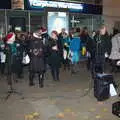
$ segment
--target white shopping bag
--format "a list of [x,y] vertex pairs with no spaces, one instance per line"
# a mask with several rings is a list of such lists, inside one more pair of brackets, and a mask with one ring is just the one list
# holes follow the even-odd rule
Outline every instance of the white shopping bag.
[[112,96],[116,96],[117,94],[116,90],[113,84],[110,84],[110,95]]
[[71,51],[69,51],[68,58],[70,60],[72,60],[73,54],[73,52]]
[[52,47],[52,50],[56,50],[57,52],[58,48],[56,44],[55,46]]
[[64,48],[63,53],[64,60],[66,60],[67,56],[67,52]]
[[118,61],[117,61],[116,65],[119,66],[120,66],[120,60]]
[[1,63],[5,63],[6,61],[6,55],[2,52],[0,53],[1,59]]
[[87,52],[86,56],[89,58],[91,58],[91,56],[90,52]]
[[26,65],[30,63],[30,58],[27,54],[24,58],[23,56],[23,60],[22,63]]

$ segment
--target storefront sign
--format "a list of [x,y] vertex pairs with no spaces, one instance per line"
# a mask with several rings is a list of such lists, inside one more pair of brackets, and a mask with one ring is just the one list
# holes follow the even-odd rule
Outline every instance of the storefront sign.
[[11,0],[11,8],[14,9],[24,9],[24,0]]
[[49,1],[35,0],[29,0],[31,8],[32,7],[43,7],[41,8],[47,7],[60,8],[72,9],[83,10],[83,5],[81,4],[73,3],[61,2]]

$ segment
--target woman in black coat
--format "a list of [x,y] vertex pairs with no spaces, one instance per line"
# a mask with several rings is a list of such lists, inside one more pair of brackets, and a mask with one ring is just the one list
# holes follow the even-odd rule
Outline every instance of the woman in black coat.
[[48,64],[49,64],[51,68],[51,72],[53,79],[53,80],[58,81],[59,81],[59,75],[60,69],[59,71],[61,64],[61,60],[59,46],[58,48],[59,44],[58,39],[58,35],[56,31],[52,31],[51,36],[50,40],[49,38],[48,50],[49,48],[49,53]]
[[37,73],[39,78],[39,83],[40,87],[43,87],[44,74],[45,70],[45,59],[44,44],[43,44],[41,35],[38,33],[33,33],[33,39],[30,41],[29,46],[30,54],[29,52],[30,58],[30,77],[29,75],[30,84],[29,82],[30,86],[34,85],[33,80],[35,74]]
[[99,66],[98,70],[96,71],[101,73],[104,72],[105,58],[105,54],[109,55],[111,50],[111,42],[109,34],[107,32],[106,26],[103,25],[100,29],[100,31],[95,37],[95,58],[93,62],[95,64]]

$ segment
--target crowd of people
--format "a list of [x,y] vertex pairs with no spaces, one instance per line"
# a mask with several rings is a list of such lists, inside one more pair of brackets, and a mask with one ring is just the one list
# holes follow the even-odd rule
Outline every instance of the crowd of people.
[[94,75],[94,72],[97,71],[102,73],[104,70],[105,58],[109,59],[112,70],[113,72],[116,68],[116,66],[120,64],[119,59],[120,61],[120,36],[119,31],[115,30],[113,35],[108,34],[106,26],[102,25],[100,29],[97,31],[93,31],[93,35],[89,35],[87,27],[82,28],[84,29],[76,28],[72,28],[68,34],[64,28],[63,28],[59,34],[58,33],[57,31],[53,30],[49,36],[48,33],[46,29],[42,27],[38,30],[33,33],[28,33],[16,32],[10,31],[5,38],[0,37],[0,65],[1,75],[5,75],[7,76],[8,84],[11,85],[14,77],[23,78],[23,69],[25,65],[29,66],[29,85],[32,86],[34,85],[34,77],[37,73],[39,81],[39,84],[41,88],[44,86],[44,77],[46,70],[47,72],[48,65],[51,70],[51,74],[53,78],[54,81],[60,81],[60,69],[63,65],[65,71],[66,70],[69,69],[72,74],[77,72],[76,67],[79,63],[81,59],[83,59],[87,60],[87,68],[91,70],[92,75]]

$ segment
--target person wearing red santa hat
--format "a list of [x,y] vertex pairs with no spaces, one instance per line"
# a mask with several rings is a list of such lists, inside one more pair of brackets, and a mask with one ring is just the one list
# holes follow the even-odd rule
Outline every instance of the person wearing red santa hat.
[[42,41],[43,40],[40,32],[38,31],[33,33],[33,38],[30,42],[29,46],[30,52],[29,50],[30,55],[29,53],[30,57],[30,66],[29,81],[29,85],[32,86],[34,85],[34,81],[33,81],[35,74],[38,74],[39,82],[39,87],[42,87],[40,88],[44,87],[44,81],[45,65],[45,56],[44,47],[45,47]]
[[16,72],[16,62],[15,61],[17,52],[16,48],[15,39],[16,35],[15,37],[15,33],[11,32],[7,34],[6,39],[6,45],[5,49],[6,57],[6,62],[7,76],[8,84],[11,85],[12,83],[12,74]]
[[22,78],[22,67],[23,53],[24,49],[23,48],[22,42],[20,36],[20,34],[15,35],[15,33],[11,32],[12,33],[8,33],[8,35],[6,37],[6,49],[7,55],[6,59],[8,64],[9,69],[8,67],[8,73],[10,74],[12,73],[16,76],[14,77],[21,78]]

